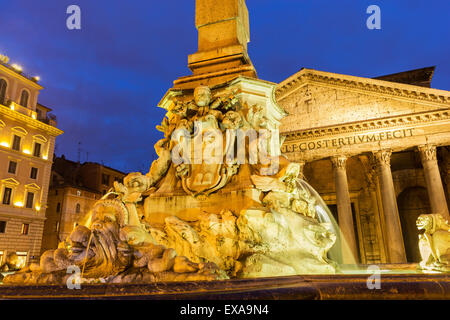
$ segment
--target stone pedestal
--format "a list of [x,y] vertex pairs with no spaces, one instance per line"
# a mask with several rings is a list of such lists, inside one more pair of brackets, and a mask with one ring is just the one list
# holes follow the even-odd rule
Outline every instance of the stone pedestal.
[[444,218],[449,219],[449,214],[448,207],[443,186],[436,155],[436,145],[424,145],[418,147],[421,157],[429,197],[432,213],[437,213],[441,214]]
[[218,214],[223,210],[230,210],[238,215],[243,210],[256,207],[263,207],[259,199],[261,196],[261,192],[253,188],[245,190],[239,190],[220,192],[216,193],[204,198],[183,194],[161,196],[157,195],[147,198],[144,205],[148,215],[145,216],[145,220],[153,226],[163,225],[166,217],[175,216],[185,221],[197,221],[200,215],[204,213],[211,213]]
[[[81,285],[82,290],[69,290],[66,285],[56,286],[10,286],[3,285],[0,292],[0,298],[8,300],[52,299],[65,300],[96,299],[100,300],[131,299],[156,300],[155,306],[161,305],[159,300],[253,300],[257,299],[268,300],[356,300],[384,300],[388,299],[399,300],[450,299],[450,281],[448,275],[405,274],[403,268],[396,273],[397,269],[388,268],[393,270],[395,274],[382,274],[380,289],[369,290],[367,286],[369,274],[349,275],[308,275],[254,279],[246,279],[194,282],[178,282],[146,283],[129,285],[109,284]],[[161,309],[169,319],[179,317],[179,308]],[[380,269],[386,269],[387,265],[380,265]]]
[[375,153],[374,154],[377,164],[378,173],[380,184],[383,207],[385,217],[386,233],[386,238],[390,263],[406,263],[406,255],[404,245],[400,220],[398,210],[391,169],[390,166],[390,159],[392,152],[389,150],[383,150]]

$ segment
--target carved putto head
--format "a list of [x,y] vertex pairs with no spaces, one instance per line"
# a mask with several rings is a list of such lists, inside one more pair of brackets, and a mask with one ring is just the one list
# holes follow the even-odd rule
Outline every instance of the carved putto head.
[[243,124],[243,120],[241,115],[238,112],[234,111],[228,111],[225,115],[222,121],[222,127],[225,129],[236,129],[240,128]]
[[202,107],[208,106],[210,104],[212,96],[210,88],[207,86],[200,86],[195,88],[194,93],[194,99],[197,106]]

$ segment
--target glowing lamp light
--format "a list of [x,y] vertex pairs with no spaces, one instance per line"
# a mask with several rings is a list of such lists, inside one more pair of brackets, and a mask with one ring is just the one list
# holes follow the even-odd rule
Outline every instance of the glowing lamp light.
[[11,65],[16,71],[21,72],[23,71],[21,70],[23,70],[21,66],[17,64],[13,64]]
[[23,202],[17,201],[19,202],[15,202],[14,205],[14,206],[19,207],[23,207]]
[[40,211],[41,207],[38,205],[36,205],[35,208],[37,211]]
[[0,62],[4,63],[8,63],[9,61],[9,57],[5,55],[0,54]]
[[32,116],[33,119],[36,119],[36,114],[33,113]]
[[1,146],[9,148],[9,143],[4,141],[5,142],[1,142],[0,144]]
[[40,81],[40,77],[38,76],[34,76],[32,79],[37,82]]
[[31,151],[27,149],[25,149],[24,148],[23,153],[28,154],[30,155],[31,153]]
[[11,102],[10,106],[11,110],[14,110],[15,108],[15,106],[13,102]]
[[44,155],[43,158],[44,160],[48,160],[48,156],[46,155]]

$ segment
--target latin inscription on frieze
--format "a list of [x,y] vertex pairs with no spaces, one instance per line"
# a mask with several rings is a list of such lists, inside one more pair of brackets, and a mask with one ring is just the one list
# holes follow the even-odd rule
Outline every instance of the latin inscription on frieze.
[[293,143],[283,145],[281,149],[282,153],[289,153],[293,152],[326,149],[340,148],[341,147],[374,142],[398,139],[408,138],[413,136],[413,129],[400,129],[402,130],[386,131],[377,133],[369,134],[363,134],[337,138]]

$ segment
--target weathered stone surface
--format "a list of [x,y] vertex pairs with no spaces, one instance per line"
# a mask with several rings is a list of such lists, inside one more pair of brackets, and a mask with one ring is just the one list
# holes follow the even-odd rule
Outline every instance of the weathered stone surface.
[[247,44],[250,40],[250,33],[248,11],[244,0],[231,0],[227,1],[219,0],[196,0],[196,26],[198,30],[198,51],[188,57],[188,65],[194,75],[179,78],[174,83],[174,88],[190,89],[202,85],[213,86],[225,83],[239,76],[245,76],[253,78],[257,78],[256,72],[250,59],[247,52]]
[[70,290],[65,286],[1,286],[0,299],[137,299],[160,300],[185,299],[200,300],[255,300],[259,299],[268,300],[276,299],[315,300],[366,300],[370,299],[385,300],[423,300],[450,299],[450,282],[447,275],[403,274],[383,274],[381,288],[376,290],[368,290],[367,285],[367,274],[361,275],[313,275],[267,278],[214,281],[182,282],[162,282],[151,284],[110,284],[82,285],[81,290]]
[[242,45],[246,51],[250,37],[248,16],[248,11],[244,0],[223,1],[215,0],[196,0],[196,18],[195,23],[199,33],[199,44],[198,42],[199,51],[206,51],[238,44]]

